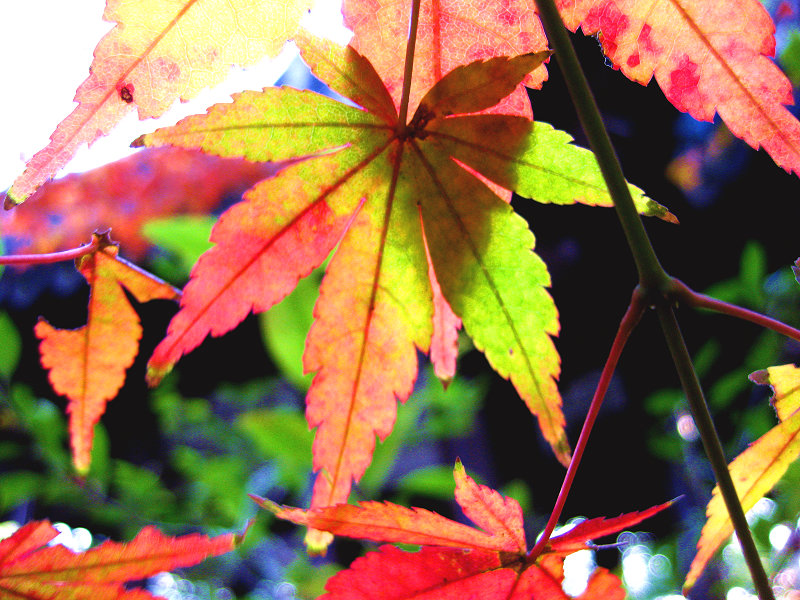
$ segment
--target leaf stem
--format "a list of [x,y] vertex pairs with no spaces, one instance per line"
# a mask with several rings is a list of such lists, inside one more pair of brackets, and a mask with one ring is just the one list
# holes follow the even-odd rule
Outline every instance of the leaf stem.
[[735,530],[758,595],[761,600],[773,600],[774,595],[754,542],[740,501],[729,471],[727,462],[705,398],[674,312],[671,306],[660,304],[656,310],[674,363],[680,379],[706,452]]
[[684,302],[689,306],[706,309],[754,323],[800,342],[800,331],[780,321],[748,309],[713,298],[695,291],[679,280],[673,278],[671,297]]
[[555,504],[545,528],[535,545],[528,555],[528,560],[533,561],[544,551],[560,517],[586,446],[592,429],[604,399],[621,354],[630,335],[635,328],[644,312],[646,304],[638,286],[634,291],[629,305],[621,321],[616,335],[599,380],[571,460]]
[[408,110],[410,97],[414,58],[418,27],[420,10],[420,0],[412,0],[408,39],[404,67],[403,84],[399,114],[398,123],[400,130],[398,133],[402,134],[407,127]]
[[596,157],[607,186],[613,199],[616,211],[636,263],[640,283],[645,290],[658,290],[666,288],[669,283],[669,277],[660,264],[644,228],[634,204],[620,164],[589,86],[555,4],[553,0],[535,0],[548,39],[555,52],[555,56],[563,74],[568,90],[591,148]]
[[42,254],[14,255],[0,256],[0,265],[28,265],[47,264],[76,259],[93,252],[99,247],[100,240],[97,236],[93,236],[90,243],[70,250]]

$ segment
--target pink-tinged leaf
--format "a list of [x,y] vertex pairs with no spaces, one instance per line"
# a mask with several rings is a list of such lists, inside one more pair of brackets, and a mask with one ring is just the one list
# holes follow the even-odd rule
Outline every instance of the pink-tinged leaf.
[[262,182],[245,194],[245,199],[225,212],[213,229],[210,239],[215,245],[201,256],[193,269],[181,301],[181,309],[171,321],[165,338],[157,347],[148,364],[148,379],[152,385],[158,382],[181,356],[198,346],[208,335],[219,336],[231,330],[251,312],[263,312],[278,302],[294,289],[297,281],[322,263],[341,236],[349,217],[335,214],[328,205],[329,184],[325,177],[343,175],[340,157],[328,157],[293,165],[273,179]]
[[71,174],[42,186],[32,197],[33,202],[24,204],[14,210],[0,214],[0,228],[8,253],[47,253],[78,246],[95,231],[113,228],[114,239],[119,242],[127,259],[142,260],[150,247],[141,230],[148,221],[177,214],[207,214],[228,198],[240,198],[242,193],[256,182],[277,172],[284,165],[272,163],[255,163],[233,158],[219,158],[196,151],[177,148],[155,148],[142,150],[131,156],[102,167],[78,174]]
[[[478,485],[468,476],[459,461],[455,467],[456,499],[468,517],[485,531],[463,525],[422,509],[408,509],[389,503],[368,502],[305,510],[279,506],[267,500],[253,497],[262,507],[287,520],[341,535],[379,541],[391,541],[423,545],[418,552],[405,552],[387,545],[354,561],[350,568],[331,578],[326,585],[325,600],[410,600],[414,599],[459,600],[470,598],[506,600],[570,600],[563,590],[564,558],[569,554],[587,547],[588,538],[610,534],[637,523],[667,507],[670,503],[611,519],[594,519],[560,538],[561,543],[557,549],[548,546],[543,554],[532,558],[526,551],[519,504],[487,487]],[[625,596],[620,579],[599,567],[592,574],[580,600],[622,600]]]
[[430,358],[435,374],[442,382],[445,388],[455,375],[458,355],[458,340],[461,327],[461,319],[455,314],[443,295],[439,284],[435,277],[435,273],[429,261],[429,274],[433,296],[434,312],[433,331],[430,350]]
[[[487,3],[470,3],[457,0],[422,0],[409,108],[413,111],[424,94],[448,72],[460,65],[497,56],[510,56],[547,50],[547,42],[533,3],[522,0],[509,0]],[[345,23],[355,34],[351,43],[360,52],[368,57],[383,80],[397,105],[401,96],[404,59],[411,5],[411,0],[345,0],[343,7]],[[518,86],[515,92],[499,104],[493,111],[530,116],[530,105],[523,87]],[[546,78],[546,70],[540,67],[524,80],[525,85],[538,88]]]
[[599,32],[604,51],[615,66],[631,79],[646,85],[654,75],[668,99],[679,109],[700,120],[711,121],[718,113],[732,133],[757,149],[764,148],[778,165],[791,172],[800,173],[800,123],[784,106],[793,103],[791,83],[770,58],[775,52],[775,26],[759,0],[741,0],[734,2],[720,2],[716,0],[673,0],[656,4],[634,0],[561,0],[560,9],[568,28],[574,30],[580,25],[584,33],[591,35]]
[[128,582],[143,579],[164,571],[195,565],[208,557],[225,553],[236,546],[236,536],[228,534],[212,538],[195,534],[175,538],[165,536],[153,527],[146,527],[129,543],[108,541],[83,553],[75,553],[61,545],[45,546],[60,533],[46,521],[30,523],[19,529],[9,538],[0,542],[0,597],[23,598],[27,600],[147,600],[155,597],[141,588],[128,588]]
[[517,550],[512,543],[509,549],[500,537],[448,519],[438,514],[419,508],[408,508],[388,502],[383,503],[370,501],[360,502],[356,505],[346,504],[307,510],[278,506],[261,499],[255,499],[262,507],[272,511],[279,518],[341,536],[373,541],[488,550]]
[[298,27],[301,18],[311,4],[306,0],[233,0],[222,3],[212,0],[179,0],[167,3],[154,0],[132,2],[109,0],[102,18],[117,25],[99,42],[95,50],[89,76],[78,88],[75,99],[79,106],[56,128],[49,144],[30,160],[24,173],[14,183],[6,195],[5,204],[7,209],[24,201],[71,159],[81,145],[93,143],[99,137],[106,134],[129,112],[136,108],[140,119],[161,116],[175,101],[193,98],[203,89],[222,81],[232,65],[250,65],[267,55],[276,55]]
[[446,389],[456,372],[456,364],[458,356],[458,339],[461,322],[445,299],[435,275],[423,229],[423,241],[425,245],[426,258],[428,262],[428,272],[433,298],[434,313],[433,318],[433,330],[429,355],[435,374],[443,384]]
[[35,327],[35,332],[40,341],[41,365],[49,371],[49,379],[56,392],[68,398],[70,440],[75,468],[82,475],[89,469],[94,427],[105,410],[106,403],[115,396],[124,383],[126,371],[136,357],[142,330],[138,317],[123,292],[123,286],[140,302],[156,299],[176,299],[181,294],[171,286],[117,257],[118,248],[106,238],[100,239],[100,249],[77,260],[77,267],[91,287],[89,300],[87,325],[75,330],[59,330],[41,318]]
[[426,262],[416,206],[397,200],[410,196],[416,181],[395,173],[388,156],[380,156],[362,175],[375,175],[374,170],[382,170],[393,184],[375,189],[350,226],[328,268],[315,309],[315,321],[309,333],[304,360],[305,371],[316,373],[307,397],[306,415],[310,426],[318,428],[313,446],[315,471],[320,471],[314,489],[311,508],[346,502],[353,479],[359,479],[370,462],[376,435],[384,440],[394,425],[397,401],[405,401],[411,393],[417,372],[416,350],[428,351],[432,330],[432,309]]
[[525,552],[526,544],[523,526],[523,517],[521,508],[517,501],[509,497],[504,497],[496,491],[486,486],[477,484],[472,478],[468,476],[461,462],[457,461],[454,472],[455,486],[455,498],[465,515],[479,527],[491,534],[499,541],[498,550]]

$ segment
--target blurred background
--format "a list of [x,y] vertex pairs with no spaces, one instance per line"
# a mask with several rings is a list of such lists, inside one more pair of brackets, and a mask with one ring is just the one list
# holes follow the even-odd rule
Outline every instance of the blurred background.
[[[144,365],[177,307],[165,300],[135,305],[145,330],[138,359],[96,430],[92,469],[85,482],[72,477],[66,443],[65,399],[53,392],[40,365],[33,327],[40,315],[62,329],[85,324],[88,287],[70,263],[5,271],[0,280],[0,502],[0,538],[17,524],[43,517],[62,524],[60,542],[80,550],[107,537],[127,540],[148,523],[169,533],[238,531],[255,518],[242,549],[189,570],[161,575],[148,583],[150,590],[171,599],[304,599],[319,596],[328,577],[372,545],[338,539],[326,558],[307,558],[300,529],[258,512],[247,492],[299,507],[308,505],[312,438],[303,416],[304,394],[311,380],[302,374],[300,358],[322,272],[312,273],[283,303],[186,356],[158,389],[144,386]],[[649,220],[647,226],[665,269],[696,289],[800,326],[800,289],[790,267],[800,254],[796,233],[800,182],[730,135],[722,123],[699,123],[673,109],[656,85],[638,86],[607,66],[596,39],[572,36],[629,179],[678,216],[680,226]],[[637,510],[681,496],[675,507],[594,552],[580,552],[568,560],[566,591],[578,596],[595,563],[613,569],[625,579],[630,598],[676,599],[698,538],[713,480],[655,318],[645,318],[628,343],[564,513],[564,522]],[[217,216],[274,167],[214,159],[189,152],[128,150],[129,141],[157,125],[131,118],[112,135],[79,154],[66,172],[29,202],[0,217],[0,230],[6,253],[62,251],[86,242],[95,227],[110,227],[123,255],[178,286],[183,286]],[[494,373],[463,335],[457,376],[445,391],[422,355],[415,393],[400,410],[394,432],[376,451],[372,466],[354,491],[353,499],[384,499],[434,510],[464,520],[453,500],[452,466],[459,456],[471,475],[515,498],[523,505],[529,541],[542,529],[564,476],[512,386]],[[575,441],[616,329],[637,279],[635,270],[613,210],[550,206],[515,197],[514,208],[528,220],[553,277],[552,291],[561,315],[562,392],[571,441]],[[66,3],[35,1],[0,6],[0,15],[18,37],[4,34],[1,74],[11,87],[0,102],[0,188],[7,187],[72,106],[72,93],[85,76],[95,43],[109,26],[100,20],[103,2]],[[678,307],[678,315],[730,458],[778,422],[768,402],[769,389],[749,382],[749,372],[800,359],[800,346],[749,324]],[[777,488],[748,514],[780,596],[788,599],[800,585],[799,468],[794,465]],[[171,112],[161,122],[170,122],[228,98],[231,92],[279,83],[324,92],[289,47],[278,59],[236,73],[225,86]],[[692,597],[742,600],[753,596],[737,544],[731,541],[708,568]],[[586,145],[555,62],[543,90],[530,92],[535,117],[571,133],[579,144]],[[797,86],[800,81],[800,39],[797,1],[765,3],[778,22],[778,60]],[[336,5],[323,4],[313,12],[327,26],[338,19]],[[333,38],[346,42],[347,33],[335,27]]]

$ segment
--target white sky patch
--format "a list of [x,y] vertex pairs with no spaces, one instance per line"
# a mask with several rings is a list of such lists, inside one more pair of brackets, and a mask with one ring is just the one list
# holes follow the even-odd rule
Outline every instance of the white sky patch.
[[[0,64],[0,81],[4,81],[4,92],[0,102],[0,190],[6,190],[25,167],[25,162],[46,145],[55,128],[76,106],[73,100],[77,88],[87,77],[95,46],[113,25],[102,20],[105,0],[82,0],[78,3],[59,0],[25,0],[25,2],[0,2],[0,21],[6,25],[0,40],[0,51],[4,57]],[[156,127],[170,125],[188,115],[202,113],[212,104],[230,101],[230,94],[247,89],[259,90],[274,84],[298,53],[294,45],[289,44],[277,58],[265,60],[247,69],[235,68],[227,80],[212,90],[206,90],[189,103],[176,103],[161,119],[139,121],[134,112],[128,116],[107,137],[101,138],[89,148],[83,147],[58,176],[95,168],[131,154],[130,143],[141,134],[153,131]],[[340,0],[317,0],[313,10],[303,21],[312,33],[346,45],[352,34],[343,26]]]

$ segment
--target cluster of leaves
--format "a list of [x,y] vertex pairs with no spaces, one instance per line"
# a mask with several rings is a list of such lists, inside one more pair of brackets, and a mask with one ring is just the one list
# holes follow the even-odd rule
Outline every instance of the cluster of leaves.
[[[437,375],[446,382],[455,375],[458,332],[462,326],[495,370],[513,383],[557,457],[566,466],[571,458],[557,384],[561,362],[552,342],[560,327],[546,266],[534,252],[534,236],[508,202],[511,191],[541,203],[613,205],[594,156],[545,123],[531,121],[523,85],[540,86],[546,77],[547,44],[534,7],[523,0],[475,6],[457,0],[420,7],[413,75],[405,51],[411,2],[344,2],[345,20],[356,36],[346,49],[297,30],[308,2],[187,0],[160,8],[109,0],[104,17],[117,24],[98,45],[89,77],[76,92],[76,108],[6,194],[7,209],[21,203],[70,159],[81,144],[93,142],[135,107],[141,119],[162,114],[175,99],[188,99],[224,76],[230,64],[247,65],[294,39],[312,72],[352,104],[310,92],[278,87],[238,94],[228,103],[137,139],[136,146],[169,146],[258,163],[287,162],[283,170],[241,162],[218,167],[238,181],[256,182],[242,200],[223,214],[211,232],[212,247],[199,258],[183,293],[117,258],[117,247],[98,234],[76,265],[92,287],[87,327],[74,331],[57,331],[43,320],[36,327],[43,362],[55,390],[68,397],[74,466],[81,475],[89,471],[93,429],[107,402],[116,395],[138,350],[141,328],[122,288],[140,300],[180,298],[181,307],[149,362],[148,380],[155,386],[181,357],[210,337],[224,335],[252,312],[263,312],[277,304],[330,256],[303,356],[304,372],[315,374],[307,395],[307,423],[317,430],[312,452],[317,477],[309,512],[276,511],[312,528],[306,540],[312,551],[323,552],[334,532],[399,542],[443,545],[434,538],[378,535],[377,531],[332,527],[326,519],[355,509],[341,507],[371,461],[377,437],[385,440],[396,421],[396,403],[408,400],[417,376],[417,351],[429,354]],[[800,173],[800,124],[783,105],[791,102],[791,85],[769,58],[774,52],[774,25],[757,0],[723,3],[681,0],[655,10],[645,4],[600,0],[560,3],[566,27],[598,35],[607,58],[629,78],[645,84],[654,76],[675,107],[705,121],[719,114],[736,136],[767,151],[784,169]],[[457,496],[468,516],[486,531],[450,544],[473,552],[447,555],[451,572],[467,560],[473,573],[509,578],[503,595],[525,595],[544,578],[560,589],[558,559],[585,546],[586,538],[636,523],[639,516],[599,522],[551,541],[548,552],[528,559],[517,508],[491,491],[477,486],[457,467]],[[758,380],[776,387],[782,447],[769,458],[791,461],[796,430],[783,397],[784,373],[770,371]],[[714,499],[701,553],[689,583],[730,528]],[[753,503],[781,474],[741,458],[742,470],[758,474],[743,503]],[[664,207],[628,186],[639,213],[676,221]],[[370,519],[405,519],[411,513],[369,505]],[[586,591],[593,596],[620,587],[601,572]],[[405,564],[398,551],[386,549],[364,563]],[[427,534],[452,527],[431,516]],[[510,514],[496,521],[488,507],[502,505]],[[442,560],[441,550],[425,550],[425,560]],[[154,155],[159,164],[182,149]],[[758,461],[770,453],[755,445]]]

